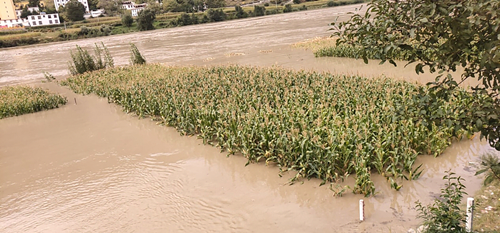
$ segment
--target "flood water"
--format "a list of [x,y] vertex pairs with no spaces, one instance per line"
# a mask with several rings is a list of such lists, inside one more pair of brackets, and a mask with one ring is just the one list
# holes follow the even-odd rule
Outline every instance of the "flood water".
[[[118,66],[128,63],[128,42],[134,42],[149,61],[177,65],[204,65],[234,63],[246,65],[266,66],[277,65],[287,68],[337,72],[370,76],[384,75],[423,83],[432,79],[432,75],[417,77],[411,67],[370,64],[365,66],[362,61],[334,58],[315,58],[310,51],[290,48],[290,44],[309,38],[329,35],[328,25],[339,13],[353,10],[357,5],[226,22],[67,42],[0,50],[0,85],[32,83],[62,94],[68,98],[68,104],[58,109],[0,120],[0,232],[343,232],[404,232],[419,225],[414,207],[417,200],[428,203],[438,194],[444,183],[441,179],[447,169],[451,169],[466,179],[467,190],[471,195],[480,188],[481,177],[475,177],[469,162],[474,162],[480,154],[491,149],[477,138],[454,143],[441,157],[421,156],[418,162],[423,164],[424,173],[419,180],[404,183],[400,192],[391,189],[386,181],[377,175],[373,176],[378,192],[374,197],[367,198],[347,192],[342,198],[334,197],[332,191],[315,179],[288,185],[288,179],[294,176],[293,172],[278,176],[278,168],[261,164],[252,164],[245,167],[246,160],[240,156],[227,156],[216,148],[205,145],[195,137],[183,137],[172,128],[157,125],[152,121],[123,113],[119,107],[94,96],[81,96],[53,83],[41,84],[42,72],[47,71],[61,78],[66,74],[69,51],[76,44],[88,47],[101,40],[109,47]],[[366,222],[358,222],[358,199],[364,199],[366,207]]]

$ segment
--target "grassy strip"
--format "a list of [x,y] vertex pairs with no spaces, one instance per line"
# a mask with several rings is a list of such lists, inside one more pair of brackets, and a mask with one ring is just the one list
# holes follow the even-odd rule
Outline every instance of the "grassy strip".
[[16,116],[24,114],[30,113],[56,108],[60,105],[63,105],[67,102],[66,98],[56,94],[53,94],[47,91],[40,88],[36,88],[25,86],[16,86],[14,87],[7,87],[0,89],[0,119],[12,116]]
[[298,72],[275,68],[258,68],[234,66],[206,67],[167,67],[159,65],[145,65],[110,69],[71,77],[62,83],[78,93],[88,94],[94,93],[122,106],[126,112],[132,112],[140,116],[149,116],[175,128],[183,134],[197,135],[207,143],[217,146],[231,153],[241,153],[251,162],[264,161],[277,164],[282,171],[293,170],[299,171],[295,178],[319,178],[327,182],[340,181],[354,173],[357,180],[352,192],[369,195],[374,193],[374,185],[370,178],[371,172],[375,171],[386,177],[394,188],[399,189],[396,178],[414,179],[420,175],[414,165],[418,154],[439,154],[451,143],[453,136],[460,137],[468,132],[454,129],[460,122],[454,121],[454,117],[464,112],[473,99],[465,93],[443,101],[441,110],[447,114],[447,124],[438,125],[426,121],[422,116],[425,111],[413,108],[418,100],[417,93],[427,89],[407,82],[388,79],[371,79],[355,76],[347,76],[310,72]]
[[500,181],[496,180],[483,188],[475,194],[475,203],[474,226],[474,230],[478,232],[495,232],[500,233]]
[[[29,29],[31,32],[42,33],[38,34],[25,33],[22,38],[8,37],[0,36],[0,48],[5,47],[12,47],[33,44],[53,42],[111,35],[129,33],[138,31],[135,23],[130,27],[123,26],[119,17],[100,17],[77,22],[70,22],[66,23],[67,30],[62,25],[58,26],[37,27]],[[213,21],[207,19],[206,13],[201,12],[188,15],[197,17],[196,21],[188,24],[178,22],[184,12],[170,12],[168,13],[158,14],[153,25],[155,29],[167,28],[202,23],[208,23]],[[342,5],[354,4],[364,2],[361,0],[320,0],[316,1],[311,1],[300,4],[293,4],[291,11],[308,10]],[[266,7],[265,15],[284,13],[285,6],[271,4]],[[226,15],[225,20],[230,20],[237,19],[236,13],[234,7],[222,8]],[[101,26],[100,32],[86,33],[79,30],[82,28],[93,28]],[[251,13],[254,9],[253,5],[250,7],[243,7],[243,10],[247,13],[248,17],[256,17]]]

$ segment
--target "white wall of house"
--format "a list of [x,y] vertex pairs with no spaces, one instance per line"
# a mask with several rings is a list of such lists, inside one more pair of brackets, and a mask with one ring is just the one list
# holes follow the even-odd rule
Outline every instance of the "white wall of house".
[[48,14],[32,15],[28,16],[27,19],[29,26],[34,27],[40,26],[55,25],[60,24],[59,14],[57,13],[53,13],[55,14]]
[[[69,0],[54,0],[54,5],[57,11],[58,11],[60,6],[64,6],[68,1],[69,3]],[[77,1],[83,4],[85,8],[85,12],[88,13],[90,13],[89,5],[87,0],[79,0]]]
[[144,9],[145,8],[142,7],[138,8],[133,8],[129,11],[131,11],[131,15],[134,17],[138,17],[138,13]]
[[139,12],[143,10],[148,5],[145,3],[141,4],[137,4],[131,1],[124,1],[126,2],[122,2],[122,9],[125,9],[130,11],[132,16],[135,17],[137,17]]
[[122,7],[123,9],[130,10],[134,8],[135,3],[130,1],[124,1],[126,2],[122,2]]
[[12,28],[18,26],[26,26],[28,23],[29,22],[25,19],[13,19],[11,20],[0,20],[0,28],[5,28],[3,27]]

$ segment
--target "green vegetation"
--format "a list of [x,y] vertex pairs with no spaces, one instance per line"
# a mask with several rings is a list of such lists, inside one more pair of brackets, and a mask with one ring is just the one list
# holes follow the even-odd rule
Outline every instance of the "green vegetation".
[[0,119],[8,117],[14,116],[46,110],[56,108],[60,105],[64,105],[67,101],[66,98],[59,95],[50,93],[40,88],[36,88],[24,86],[16,86],[14,87],[5,87],[0,89]]
[[[460,177],[454,177],[452,171],[447,171],[447,175],[443,179],[447,181],[444,188],[441,191],[440,197],[435,200],[433,204],[424,207],[420,202],[417,202],[417,209],[419,213],[419,217],[424,220],[423,225],[424,232],[430,233],[439,232],[444,232],[455,233],[466,232],[465,227],[466,217],[465,215],[466,211],[465,207],[461,204],[466,194],[464,191],[465,186],[460,182],[464,180]],[[480,157],[480,163],[476,175],[486,174],[484,185],[481,190],[475,194],[475,198],[473,226],[473,232],[500,232],[500,204],[500,161],[498,156],[493,153],[489,153]]]
[[133,17],[129,14],[123,14],[121,20],[122,24],[127,27],[130,28],[132,26],[133,22]]
[[[343,45],[325,47],[317,50],[314,53],[316,57],[323,57],[327,56],[332,57],[342,57],[357,58],[355,59],[361,58],[363,47],[357,47],[341,44]],[[392,59],[397,60],[409,60],[409,54],[399,49],[396,49],[391,52],[392,53],[385,56],[391,56]],[[381,60],[380,54],[370,51],[365,54],[368,59],[376,59]]]
[[[430,72],[439,72],[435,81],[429,84],[434,91],[432,95],[422,96],[427,99],[442,98],[453,93],[464,80],[471,79],[476,79],[480,82],[473,90],[474,94],[488,95],[490,99],[484,104],[471,106],[470,113],[462,115],[460,121],[465,123],[460,127],[475,127],[475,130],[481,132],[481,137],[487,139],[490,145],[500,151],[500,131],[498,127],[500,123],[500,81],[500,42],[499,38],[500,10],[500,0],[467,0],[463,1],[449,0],[442,1],[424,0],[393,1],[379,0],[372,0],[365,15],[354,14],[348,21],[332,24],[336,30],[334,36],[338,37],[337,46],[344,45],[361,48],[358,55],[367,62],[370,55],[374,54],[384,62],[387,61],[395,65],[393,54],[400,50],[405,56],[409,63],[416,63],[416,73],[423,73],[426,66]],[[460,79],[455,80],[452,75],[443,76],[445,72],[456,71],[459,66],[463,68]],[[435,115],[428,118],[440,119]],[[430,101],[430,106],[435,101]]]
[[94,56],[90,55],[88,51],[76,45],[77,51],[75,52],[71,51],[72,63],[71,62],[68,64],[71,75],[82,74],[88,72],[107,68],[114,67],[114,61],[105,45],[101,41],[102,48],[97,44],[95,44],[94,52],[95,54]]
[[463,178],[459,177],[455,177],[453,172],[447,170],[447,174],[442,178],[447,181],[444,187],[441,191],[440,198],[436,199],[432,205],[424,206],[419,202],[417,202],[417,209],[419,213],[419,218],[425,219],[423,225],[426,233],[465,233],[465,211],[462,211],[459,207],[463,198],[467,193],[464,191],[465,187],[462,183]]
[[482,156],[481,159],[480,168],[476,173],[476,175],[483,174],[483,172],[486,176],[485,175],[484,185],[487,185],[491,183],[496,180],[500,182],[500,159],[495,155],[491,153]]
[[471,129],[457,129],[459,115],[467,111],[470,104],[482,101],[482,96],[472,96],[463,91],[437,102],[441,114],[446,114],[447,118],[443,122],[430,121],[422,116],[429,110],[420,101],[420,95],[429,91],[426,87],[388,79],[370,79],[354,76],[342,76],[323,73],[297,72],[274,68],[268,69],[236,66],[204,68],[190,67],[167,67],[159,65],[147,65],[110,69],[71,77],[62,83],[76,92],[86,94],[94,93],[122,106],[126,112],[132,112],[140,116],[149,116],[178,129],[182,134],[197,135],[207,143],[218,146],[232,154],[241,152],[251,163],[264,160],[268,163],[276,163],[283,171],[294,170],[298,171],[294,179],[318,177],[325,182],[341,181],[351,174],[355,174],[356,183],[351,191],[368,195],[374,194],[374,185],[370,178],[373,171],[383,174],[395,189],[401,188],[396,179],[417,179],[420,172],[414,161],[420,153],[438,155],[451,143],[452,139],[472,135]]
[[63,8],[62,6],[60,10],[63,14],[62,15],[66,20],[73,21],[79,21],[84,20],[85,8],[85,7],[82,3],[77,1],[78,0],[71,0],[65,4]]
[[137,27],[139,31],[152,30],[154,29],[153,23],[156,18],[156,14],[153,10],[149,9],[145,9],[145,10],[140,11],[136,20],[137,22]]
[[495,180],[490,183],[486,185],[479,191],[475,195],[474,200],[475,198],[474,230],[478,232],[491,232],[500,233],[500,180]]
[[131,65],[141,65],[146,64],[146,61],[144,57],[143,57],[138,49],[135,44],[131,43],[131,59],[130,61]]

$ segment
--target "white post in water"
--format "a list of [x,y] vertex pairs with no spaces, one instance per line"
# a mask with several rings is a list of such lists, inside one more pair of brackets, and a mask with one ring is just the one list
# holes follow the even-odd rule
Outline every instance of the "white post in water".
[[364,221],[365,216],[364,215],[364,203],[363,199],[360,199],[359,204],[359,213],[360,221]]
[[474,198],[468,198],[467,201],[467,207],[466,224],[466,232],[472,232],[473,224],[473,214]]

